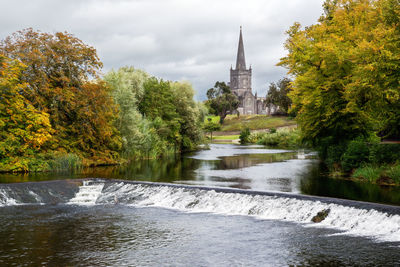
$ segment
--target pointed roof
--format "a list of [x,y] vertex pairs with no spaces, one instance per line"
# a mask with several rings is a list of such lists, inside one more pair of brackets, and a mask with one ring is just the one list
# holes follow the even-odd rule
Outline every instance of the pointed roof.
[[245,59],[244,49],[242,33],[242,28],[240,25],[240,32],[238,48],[237,56],[236,67],[237,70],[246,70],[246,66]]

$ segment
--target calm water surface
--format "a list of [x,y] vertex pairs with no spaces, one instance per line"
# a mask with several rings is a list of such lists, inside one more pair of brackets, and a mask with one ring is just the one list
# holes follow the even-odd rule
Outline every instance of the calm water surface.
[[346,180],[329,178],[321,168],[319,162],[316,158],[314,153],[267,149],[261,146],[245,146],[222,144],[213,144],[210,149],[185,155],[181,157],[173,157],[157,160],[138,161],[122,166],[89,168],[77,173],[45,173],[21,175],[0,174],[0,183],[6,183],[81,178],[97,178],[120,179],[140,181],[163,182],[192,185],[225,187],[265,191],[291,192],[309,195],[324,196],[391,204],[400,205],[400,187],[383,186]]
[[[400,266],[400,208],[382,205],[308,197],[302,198],[297,195],[315,195],[400,205],[400,193],[398,188],[378,186],[342,180],[330,179],[325,176],[314,154],[300,151],[271,150],[256,146],[212,145],[211,149],[164,160],[134,162],[126,166],[86,169],[79,173],[54,173],[22,175],[0,175],[0,266]],[[326,220],[318,225],[311,223],[311,218],[318,212],[325,209],[331,210]],[[190,186],[185,188],[153,184],[149,185],[134,184],[128,181],[165,182]],[[191,186],[205,186],[213,188],[227,188],[227,191],[216,191]],[[253,193],[254,191],[283,192],[279,195]],[[115,179],[129,180],[124,182]],[[88,178],[103,178],[94,180]]]

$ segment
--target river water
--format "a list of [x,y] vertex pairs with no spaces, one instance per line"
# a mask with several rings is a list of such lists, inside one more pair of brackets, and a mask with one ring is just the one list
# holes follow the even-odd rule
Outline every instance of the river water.
[[[400,266],[400,193],[398,188],[378,186],[344,180],[330,179],[325,175],[313,153],[298,151],[272,150],[257,146],[212,145],[211,149],[163,160],[136,162],[122,167],[107,167],[83,170],[78,173],[51,173],[32,175],[0,175],[0,266],[237,266]],[[328,217],[320,223],[313,223],[311,219],[321,211],[329,211]]]

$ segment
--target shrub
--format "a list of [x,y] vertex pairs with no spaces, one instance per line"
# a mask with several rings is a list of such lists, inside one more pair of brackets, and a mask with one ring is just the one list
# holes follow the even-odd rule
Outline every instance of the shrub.
[[345,152],[344,153],[341,157],[341,165],[343,169],[343,170],[347,172],[359,167],[363,164],[368,163],[369,161],[370,149],[366,141],[362,138],[357,138],[357,139],[350,141]]
[[394,163],[398,160],[400,159],[400,144],[380,144],[374,146],[372,152],[374,153],[374,157],[373,160],[378,163],[383,163],[390,164]]
[[330,145],[329,147],[325,148],[326,147],[320,148],[324,152],[319,153],[324,156],[321,157],[329,169],[337,169],[340,167],[339,165],[342,156],[346,150],[346,148],[345,144],[338,144],[336,145]]
[[241,144],[245,144],[250,142],[250,134],[251,136],[250,130],[247,126],[246,128],[242,130],[239,137],[240,141]]
[[272,147],[289,148],[298,148],[302,146],[300,139],[300,135],[298,130],[297,129],[293,130],[287,129],[282,129],[274,133],[259,133],[254,136],[255,137],[250,137],[250,141],[256,139],[256,142],[259,144]]

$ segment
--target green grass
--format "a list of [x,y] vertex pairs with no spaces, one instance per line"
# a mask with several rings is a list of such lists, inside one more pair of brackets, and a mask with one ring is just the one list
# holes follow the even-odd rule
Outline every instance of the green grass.
[[353,174],[352,177],[357,179],[366,180],[373,183],[386,183],[400,185],[400,167],[399,163],[394,165],[379,166],[371,165],[366,165],[356,169]]
[[239,135],[226,135],[222,136],[213,136],[213,140],[234,140],[239,139]]
[[360,179],[364,179],[370,182],[376,182],[381,176],[383,168],[375,166],[367,165],[368,166],[361,167],[356,169],[353,174],[352,177]]
[[221,131],[239,131],[247,127],[251,130],[267,129],[272,128],[277,128],[287,126],[296,125],[296,121],[286,118],[288,117],[274,117],[262,115],[251,115],[245,116],[243,115],[239,117],[235,115],[228,115],[224,121],[222,126]]
[[209,115],[210,116],[206,116],[205,120],[204,118],[204,123],[207,123],[209,118],[211,118],[211,122],[218,123],[219,123],[220,118],[219,116],[215,116]]
[[392,179],[396,184],[400,184],[400,165],[393,165],[395,166],[390,166],[385,172],[386,176]]
[[73,170],[78,169],[82,167],[82,161],[80,157],[75,154],[71,153],[67,153],[69,154],[64,154],[56,155],[52,161],[50,161],[50,168],[53,170],[58,171]]
[[[286,117],[275,117],[263,115],[242,115],[239,117],[236,115],[228,115],[225,119],[221,129],[222,132],[240,131],[244,128],[248,127],[251,130],[256,130],[282,127],[296,125],[296,122]],[[203,122],[208,122],[209,117],[213,123],[219,123],[219,116],[207,116]]]

